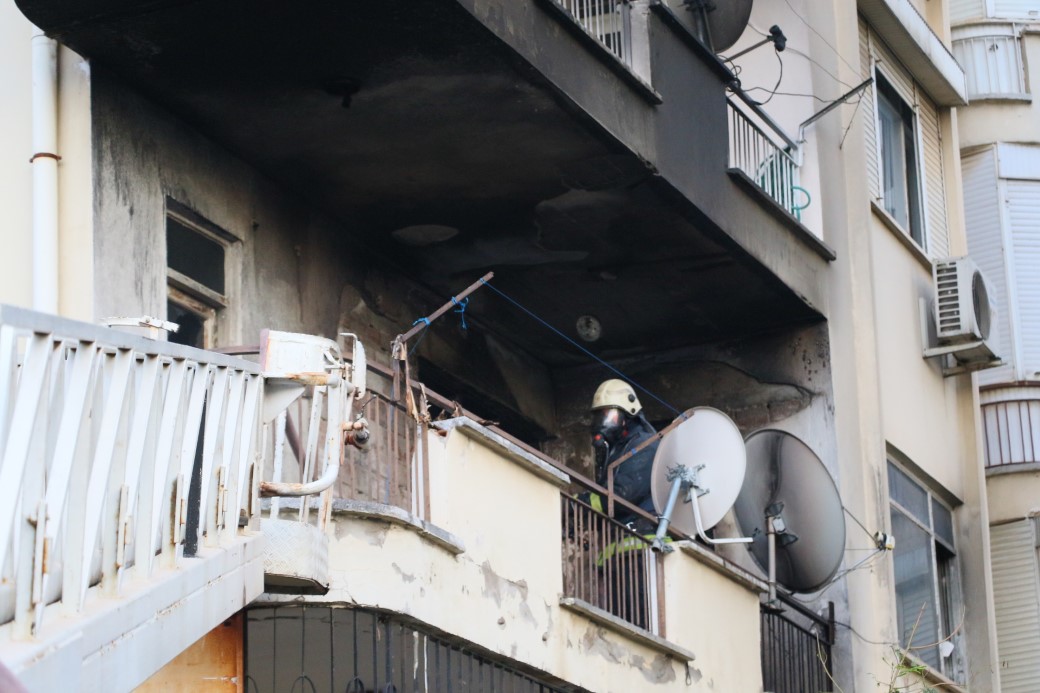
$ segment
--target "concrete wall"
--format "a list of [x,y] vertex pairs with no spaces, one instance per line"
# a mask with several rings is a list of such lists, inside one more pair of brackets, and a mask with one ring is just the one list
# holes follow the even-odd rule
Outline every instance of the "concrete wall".
[[1013,100],[994,100],[974,102],[968,107],[958,110],[960,146],[966,149],[974,146],[998,142],[1040,142],[1040,101],[1037,97],[1040,92],[1040,72],[1037,68],[1040,63],[1040,25],[1035,24],[1022,32],[1023,55],[1025,68],[1026,89],[1033,97],[1030,101]]
[[[1,234],[5,251],[0,254],[0,302],[32,308],[33,298],[32,195],[32,84],[32,37],[36,31],[11,1],[0,4],[0,90],[5,105],[0,111],[0,207],[5,211]],[[93,278],[91,257],[92,227],[91,203],[92,195],[90,132],[90,72],[88,64],[72,51],[60,47],[58,57],[58,154],[62,157],[58,164],[59,248],[58,266],[51,270],[49,280],[58,284],[59,314],[85,320],[93,319],[89,297]]]
[[[337,515],[330,555],[332,590],[318,601],[378,607],[400,613],[516,661],[591,690],[762,691],[758,660],[759,620],[757,592],[679,550],[667,556],[664,567],[667,639],[697,655],[687,685],[685,666],[662,652],[559,606],[562,593],[560,487],[520,466],[512,453],[468,429],[455,428],[442,438],[433,434],[430,460],[431,524],[456,536],[466,550],[457,556],[403,527],[374,520]],[[712,625],[725,621],[725,630]],[[730,656],[740,650],[747,657]]]
[[[724,70],[714,67],[644,3],[635,3],[635,11],[647,16],[639,24],[647,32],[632,39],[649,49],[650,83],[663,100],[659,105],[611,74],[609,68],[580,42],[566,39],[567,30],[558,18],[540,8],[540,3],[518,3],[505,0],[460,0],[463,5],[565,94],[587,117],[654,166],[669,183],[706,216],[705,226],[715,225],[817,309],[828,312],[822,277],[828,262],[798,241],[797,236],[757,203],[724,172],[728,166],[727,140],[701,136],[704,132],[726,132],[727,110],[724,83],[728,78]],[[548,43],[544,37],[560,37]]]
[[26,307],[32,304],[31,175],[28,161],[31,156],[31,41],[32,27],[12,2],[0,3],[0,66],[0,89],[5,105],[0,111],[0,207],[5,211],[1,231],[5,251],[0,254],[0,301]]

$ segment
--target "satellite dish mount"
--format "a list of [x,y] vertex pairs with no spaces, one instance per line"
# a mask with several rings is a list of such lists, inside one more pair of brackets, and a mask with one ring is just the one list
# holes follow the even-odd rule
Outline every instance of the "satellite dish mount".
[[715,545],[737,543],[749,543],[754,540],[749,537],[714,539],[710,538],[706,534],[699,507],[699,498],[710,493],[710,489],[700,483],[700,472],[707,466],[703,464],[692,466],[678,464],[667,468],[667,478],[671,483],[668,499],[657,529],[651,548],[656,551],[670,551],[664,540],[680,493],[685,493],[684,503],[690,503],[696,527],[697,534],[703,541]]

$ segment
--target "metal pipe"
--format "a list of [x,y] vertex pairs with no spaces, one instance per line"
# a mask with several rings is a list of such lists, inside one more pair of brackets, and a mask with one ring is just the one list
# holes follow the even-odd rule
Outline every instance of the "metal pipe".
[[58,312],[59,243],[58,234],[58,178],[57,131],[57,43],[38,30],[32,39],[32,154],[31,158],[33,186],[32,193],[32,272],[33,306],[36,310],[54,314]]
[[768,601],[768,605],[775,605],[777,599],[776,580],[776,538],[775,517],[771,516],[767,516],[767,535],[768,557],[768,588],[769,586]]
[[654,538],[651,547],[654,551],[662,551],[665,547],[664,541],[674,508],[683,484],[683,476],[680,474],[676,474],[672,482],[666,506],[662,515]]

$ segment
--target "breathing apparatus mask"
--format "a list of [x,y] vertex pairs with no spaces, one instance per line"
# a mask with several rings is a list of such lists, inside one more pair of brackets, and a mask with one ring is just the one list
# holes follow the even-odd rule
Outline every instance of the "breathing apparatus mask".
[[606,464],[611,449],[617,445],[623,436],[626,425],[626,415],[619,409],[615,407],[606,407],[593,411],[591,430],[592,444],[595,456],[597,482],[602,484],[605,480]]

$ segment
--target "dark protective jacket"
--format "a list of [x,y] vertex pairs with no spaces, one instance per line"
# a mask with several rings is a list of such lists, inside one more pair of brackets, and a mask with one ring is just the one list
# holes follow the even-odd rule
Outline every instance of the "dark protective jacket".
[[[616,494],[654,516],[655,512],[650,486],[653,461],[660,441],[656,440],[624,462],[615,470],[614,481],[614,490]],[[629,420],[628,435],[621,444],[610,450],[607,460],[608,466],[623,455],[656,434],[656,430],[641,417]],[[639,517],[624,508],[617,508],[616,519],[625,524]],[[652,531],[655,527],[648,521],[640,517],[635,525],[638,532]]]

